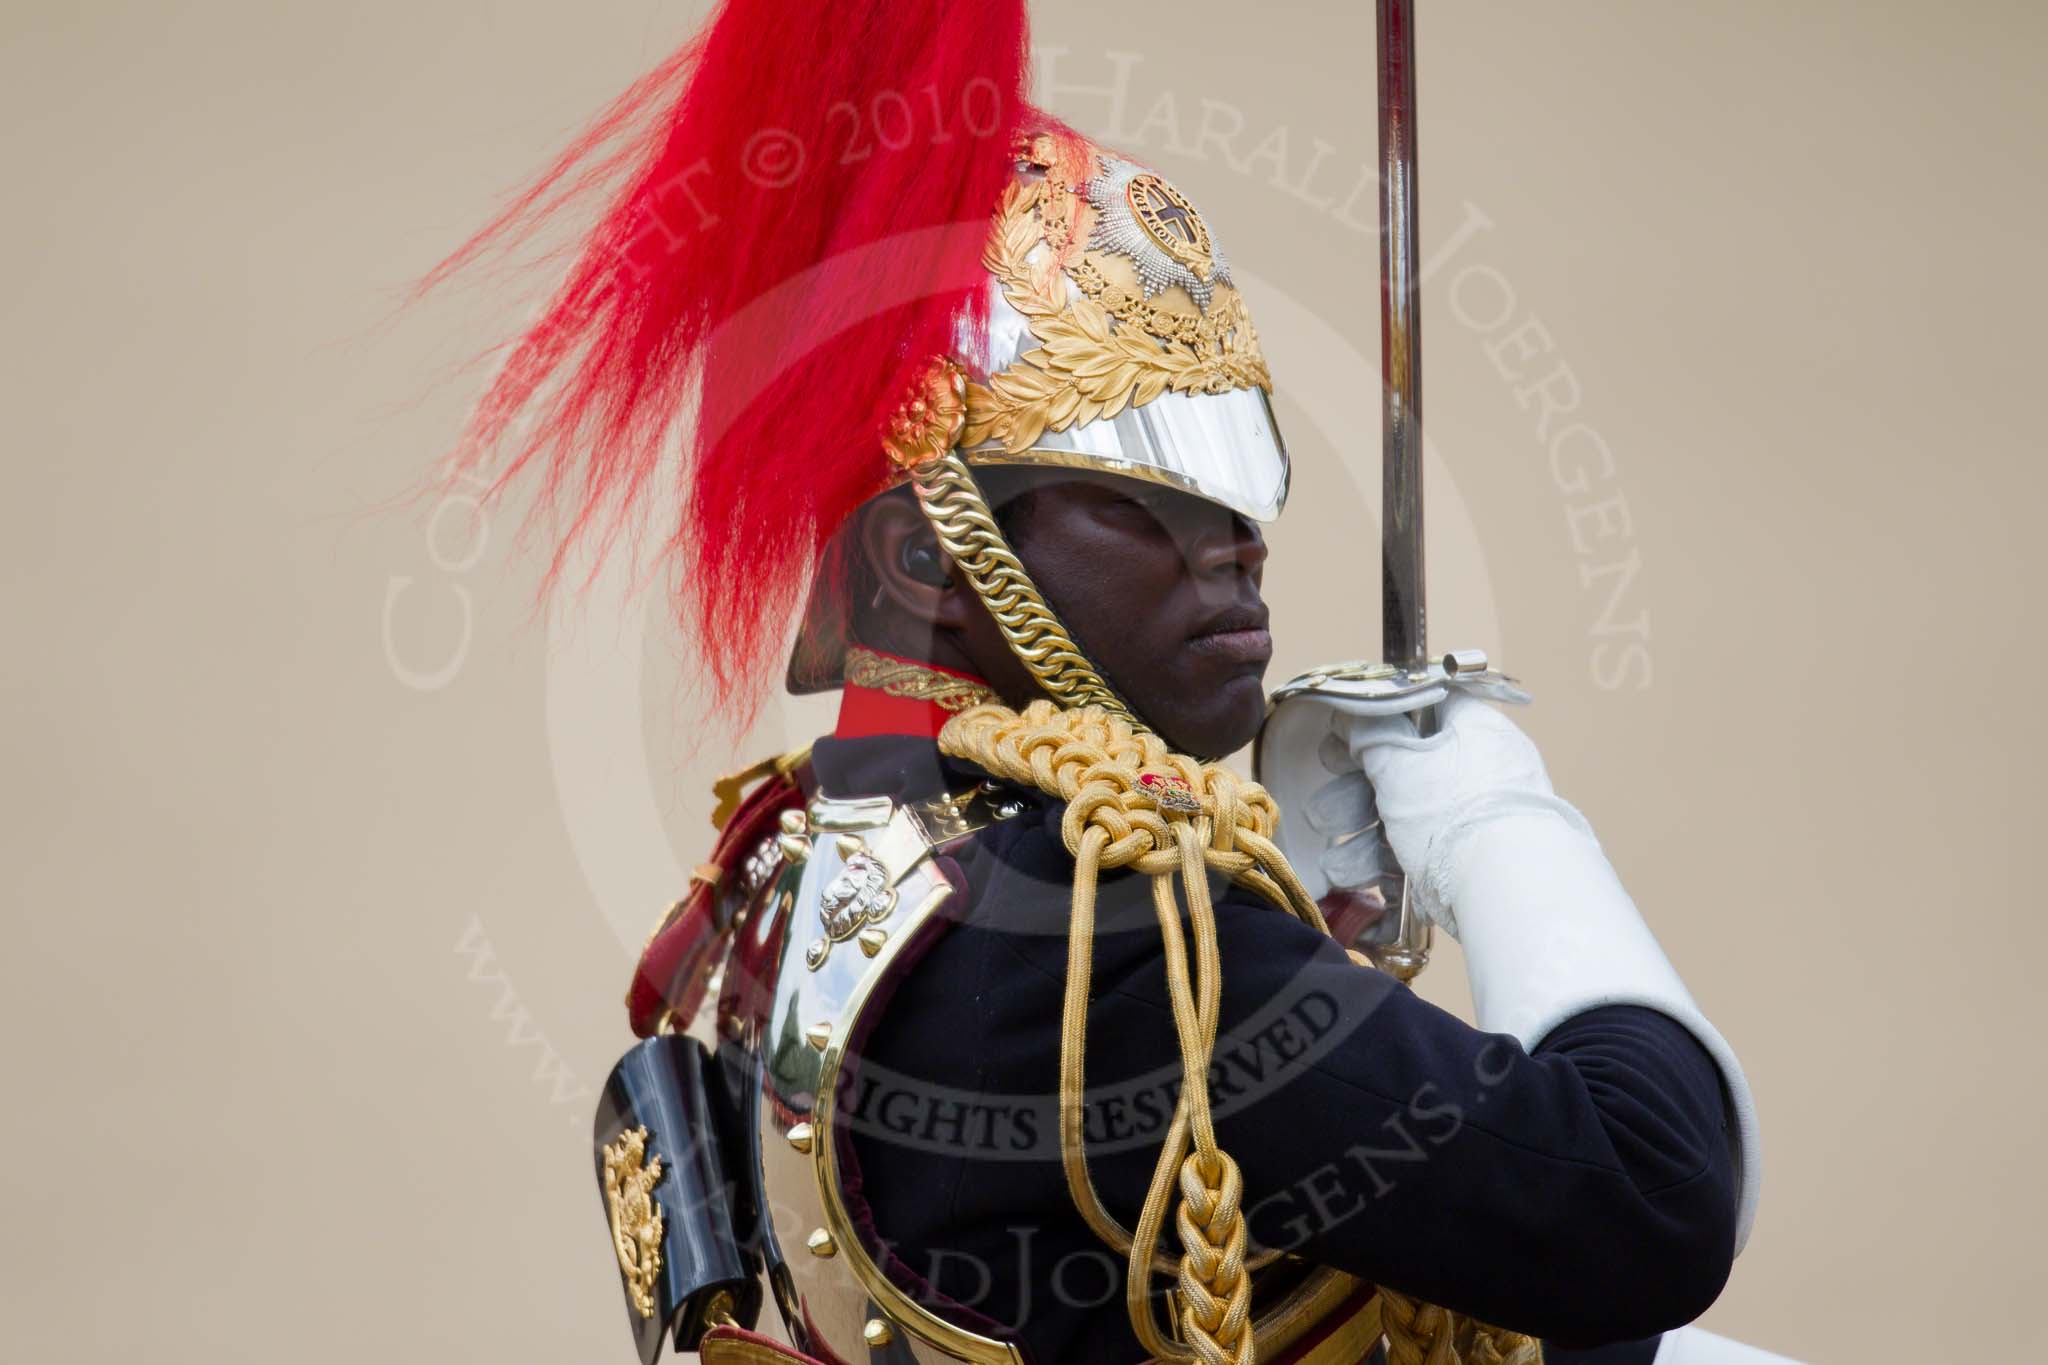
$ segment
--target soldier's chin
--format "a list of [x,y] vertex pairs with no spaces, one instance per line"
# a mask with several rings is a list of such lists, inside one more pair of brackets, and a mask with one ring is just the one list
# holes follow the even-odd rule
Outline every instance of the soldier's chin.
[[1256,735],[1265,713],[1266,695],[1264,684],[1265,659],[1224,662],[1213,657],[1196,656],[1159,689],[1157,705],[1141,709],[1146,719],[1174,749],[1205,759],[1221,758],[1248,745]]

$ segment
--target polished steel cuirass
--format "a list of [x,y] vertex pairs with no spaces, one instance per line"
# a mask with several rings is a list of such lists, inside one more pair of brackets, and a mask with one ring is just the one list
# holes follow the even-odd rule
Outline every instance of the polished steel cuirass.
[[793,1346],[829,1360],[1023,1362],[1014,1348],[941,1320],[893,1286],[861,1242],[843,1194],[834,1107],[850,1042],[861,1036],[878,983],[908,962],[905,950],[942,927],[933,918],[950,897],[961,893],[936,866],[932,854],[1023,808],[987,786],[960,795],[900,806],[885,797],[842,799],[820,793],[805,810],[784,816],[777,867],[738,933],[764,952],[765,1009],[726,1014],[723,1031],[757,1056],[756,1115],[763,1253],[772,1293]]
[[[746,1102],[752,1113],[761,1250],[771,1293],[792,1346],[829,1361],[963,1362],[1026,1365],[1018,1349],[940,1318],[894,1286],[863,1244],[843,1186],[836,1100],[844,1095],[848,1053],[870,1030],[887,994],[877,989],[893,971],[908,971],[924,938],[944,930],[937,913],[962,889],[948,879],[933,856],[1023,809],[993,783],[959,795],[901,806],[885,797],[845,799],[822,794],[783,817],[782,834],[758,861],[765,876],[738,934],[720,1009],[727,1049],[747,1057]],[[1255,1323],[1263,1354],[1325,1332],[1328,1339],[1305,1359],[1346,1363],[1366,1358],[1379,1334],[1379,1311],[1368,1287],[1332,1270],[1308,1270]],[[732,991],[734,973],[753,977],[747,991]]]

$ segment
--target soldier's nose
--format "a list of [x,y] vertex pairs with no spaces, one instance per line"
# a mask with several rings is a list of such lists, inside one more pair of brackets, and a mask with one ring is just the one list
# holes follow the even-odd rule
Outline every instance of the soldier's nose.
[[1257,525],[1240,515],[1232,514],[1225,521],[1212,525],[1196,537],[1189,554],[1190,566],[1198,576],[1209,577],[1226,574],[1251,576],[1262,568],[1269,552]]

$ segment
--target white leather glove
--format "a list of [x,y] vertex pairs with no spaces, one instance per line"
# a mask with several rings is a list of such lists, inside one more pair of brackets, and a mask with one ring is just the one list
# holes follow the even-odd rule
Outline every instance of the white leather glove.
[[1695,1326],[1688,1326],[1663,1334],[1654,1358],[1654,1365],[1801,1365],[1798,1361],[1707,1332]]
[[1443,701],[1449,691],[1440,685],[1394,700],[1373,701],[1316,694],[1297,695],[1275,706],[1261,730],[1254,758],[1256,779],[1267,789],[1283,813],[1276,841],[1313,899],[1321,900],[1336,887],[1371,887],[1396,868],[1382,837],[1373,793],[1335,723],[1341,717],[1398,716]]
[[1509,718],[1486,702],[1453,691],[1442,703],[1440,732],[1423,740],[1407,716],[1348,707],[1343,699],[1299,695],[1277,706],[1261,736],[1259,778],[1281,805],[1280,844],[1311,893],[1372,882],[1385,867],[1387,848],[1407,875],[1413,908],[1458,937],[1464,951],[1478,1028],[1513,1035],[1532,1051],[1563,1020],[1602,1006],[1629,1005],[1660,1011],[1690,1030],[1719,1065],[1727,1092],[1740,1194],[1738,1250],[1754,1219],[1760,1163],[1758,1132],[1747,1082],[1732,1049],[1701,1013],[1624,890],[1581,814],[1555,794],[1536,748]]
[[1496,819],[1550,815],[1590,840],[1592,830],[1574,808],[1556,796],[1537,749],[1505,713],[1471,696],[1453,693],[1441,704],[1441,729],[1428,739],[1417,735],[1410,715],[1338,716],[1333,733],[1358,770],[1341,774],[1311,795],[1306,814],[1311,827],[1336,835],[1350,828],[1362,833],[1321,852],[1320,868],[1334,886],[1366,886],[1387,871],[1386,853],[1408,874],[1412,908],[1457,938],[1455,874],[1460,865],[1456,852],[1465,839]]

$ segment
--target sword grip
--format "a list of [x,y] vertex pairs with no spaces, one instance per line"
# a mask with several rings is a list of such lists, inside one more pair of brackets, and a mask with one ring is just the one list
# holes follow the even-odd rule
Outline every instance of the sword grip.
[[[1408,877],[1404,869],[1398,880],[1399,915],[1396,935],[1392,943],[1379,952],[1381,966],[1404,983],[1412,982],[1428,965],[1433,947],[1433,925],[1414,909],[1409,891]],[[1441,723],[1440,708],[1433,705],[1414,713],[1414,724],[1419,735],[1426,738],[1437,733]]]

